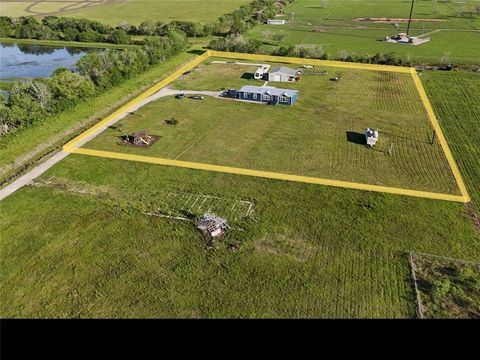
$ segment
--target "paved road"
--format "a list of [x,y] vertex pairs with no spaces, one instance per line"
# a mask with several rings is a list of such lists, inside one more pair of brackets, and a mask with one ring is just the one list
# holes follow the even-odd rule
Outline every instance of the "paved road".
[[[166,87],[132,107],[113,119],[95,132],[77,144],[77,148],[82,146],[97,136],[108,128],[127,116],[128,114],[137,110],[148,103],[163,97],[176,95],[182,93],[188,95],[202,95],[216,97],[220,97],[220,92],[204,91],[187,91],[173,90],[168,87]],[[26,186],[49,169],[69,155],[70,154],[61,150],[44,162],[35,167],[24,175],[17,179],[0,190],[0,201],[7,197],[24,186]]]
[[70,154],[63,151],[59,151],[54,155],[46,161],[37,166],[10,184],[1,189],[0,190],[0,201],[7,197],[24,186],[32,182],[33,180],[41,175],[57,163]]

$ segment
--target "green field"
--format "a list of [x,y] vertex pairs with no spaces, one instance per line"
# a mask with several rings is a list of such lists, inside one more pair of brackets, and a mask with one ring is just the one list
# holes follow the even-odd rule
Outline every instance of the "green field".
[[[463,204],[223,174],[72,155],[39,178],[35,186],[28,186],[0,203],[0,231],[2,235],[0,280],[0,316],[5,317],[263,317],[415,317],[415,305],[406,254],[409,250],[474,261],[480,258],[479,236],[467,215]],[[472,92],[479,75],[465,72],[428,72],[422,78],[471,193],[475,183],[475,173],[465,174],[479,161],[470,151],[478,136],[466,126],[459,133],[455,125],[476,113],[475,96],[462,96],[462,83]],[[246,218],[233,221],[234,225],[246,231],[233,231],[228,238],[242,242],[240,251],[232,252],[224,248],[214,251],[208,250],[191,222],[148,216],[144,212],[196,212],[191,196],[196,194],[196,198],[214,197],[227,200],[209,205],[211,210],[228,217],[228,207],[222,205],[247,201],[254,204],[253,213]],[[180,194],[175,201],[165,200],[169,194]],[[451,87],[447,108],[442,105]],[[175,84],[186,85],[186,77]]]
[[85,18],[116,26],[122,22],[126,22],[130,24],[137,25],[145,20],[151,20],[167,22],[174,20],[179,20],[198,21],[204,23],[215,20],[222,15],[232,11],[242,5],[249,3],[249,0],[136,0],[127,0],[125,1],[104,1],[104,4],[88,6],[87,8],[81,8],[82,4],[86,4],[86,2],[77,2],[78,4],[67,9],[63,10],[61,9],[68,5],[72,5],[72,3],[57,1],[51,2],[47,1],[41,2],[32,7],[30,12],[24,10],[30,5],[34,3],[28,1],[16,3],[0,3],[0,9],[3,16],[14,16],[39,15],[53,13],[58,16],[70,16],[80,18]]
[[[354,19],[379,17],[392,18],[408,18],[410,7],[408,2],[393,0],[383,1],[329,0],[326,8],[321,8],[322,1],[310,0],[301,0],[287,7],[286,18],[291,21],[286,25],[280,26],[263,25],[255,27],[249,32],[249,36],[264,41],[267,48],[276,45],[265,39],[262,34],[269,31],[283,33],[287,36],[279,45],[283,46],[300,45],[309,46],[316,45],[335,57],[342,56],[346,54],[373,55],[377,52],[384,53],[392,52],[415,62],[440,62],[442,57],[448,61],[463,64],[477,63],[480,56],[480,48],[472,45],[480,42],[480,15],[473,15],[472,18],[456,16],[458,10],[471,10],[479,1],[451,2],[437,2],[437,13],[433,14],[432,1],[422,0],[415,3],[414,19],[432,19],[441,20],[435,22],[423,21],[413,23],[411,35],[418,36],[424,34],[432,40],[428,43],[417,46],[384,43],[380,41],[386,36],[391,36],[400,31],[406,31],[406,24],[401,22],[399,31],[392,24],[357,21]],[[296,14],[292,20],[292,13]]]
[[[431,144],[432,128],[409,73],[405,74],[346,69],[328,68],[330,76],[305,73],[299,83],[282,85],[300,90],[300,99],[293,107],[279,106],[275,107],[207,97],[204,101],[198,102],[188,99],[163,98],[146,105],[87,144],[87,148],[152,156],[180,160],[348,181],[458,195],[459,191],[440,145],[437,141]],[[170,86],[193,90],[219,90],[249,83],[263,84],[244,79],[254,67],[225,64],[210,64],[206,63]],[[148,149],[123,145],[120,138],[124,135],[134,133],[146,128],[150,134],[161,136],[160,140]],[[364,146],[364,131],[368,126],[380,129],[381,138],[374,149]],[[168,125],[165,120],[173,117],[180,122],[177,126]],[[331,82],[331,75],[341,73],[341,82]],[[281,83],[270,82],[269,85],[281,87]],[[393,150],[391,157],[387,152],[391,146]]]
[[422,79],[429,97],[435,110],[440,123],[445,132],[447,140],[469,190],[469,194],[480,211],[480,104],[478,100],[480,96],[480,74],[469,72],[440,72],[426,72]]
[[[480,255],[480,246],[474,228],[466,217],[462,204],[294,183],[72,155],[42,177],[41,182],[52,178],[68,186],[29,187],[0,202],[2,243],[1,254],[0,316],[6,317],[415,317],[415,311],[405,250],[422,251],[464,259],[476,260]],[[233,232],[231,236],[243,242],[240,251],[235,253],[228,250],[209,251],[191,223],[147,216],[142,213],[151,210],[162,191],[181,192],[252,201],[255,205],[251,219],[240,224],[245,232]]]

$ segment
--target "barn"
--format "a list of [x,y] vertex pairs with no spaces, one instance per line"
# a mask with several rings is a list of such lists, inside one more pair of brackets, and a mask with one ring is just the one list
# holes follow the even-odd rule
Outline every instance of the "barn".
[[243,86],[238,92],[237,96],[239,100],[248,101],[271,104],[276,105],[280,104],[285,105],[293,105],[298,99],[299,92],[296,90],[285,89],[281,89],[273,87],[265,86],[260,87],[258,86]]
[[271,69],[271,70],[268,74],[268,81],[283,82],[294,82],[298,80],[298,76],[299,74],[298,70],[282,66],[278,67],[276,67]]

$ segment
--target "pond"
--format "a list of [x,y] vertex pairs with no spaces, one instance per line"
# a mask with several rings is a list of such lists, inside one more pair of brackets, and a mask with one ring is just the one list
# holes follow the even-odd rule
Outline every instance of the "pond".
[[91,49],[68,47],[57,47],[41,45],[9,44],[5,43],[0,43],[0,80],[10,80],[26,78],[35,78],[39,77],[44,78],[50,77],[57,67],[65,67],[74,71],[75,65],[78,60],[89,52],[98,51],[98,49]]

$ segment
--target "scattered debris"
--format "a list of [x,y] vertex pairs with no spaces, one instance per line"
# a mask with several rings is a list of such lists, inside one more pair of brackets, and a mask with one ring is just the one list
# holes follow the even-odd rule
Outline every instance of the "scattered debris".
[[151,146],[156,142],[158,141],[160,137],[158,136],[152,135],[148,135],[147,130],[143,130],[143,131],[138,132],[131,135],[122,136],[123,144],[130,145],[138,147],[144,147],[146,148]]
[[213,238],[224,237],[227,231],[230,227],[225,219],[219,217],[212,213],[205,213],[199,220],[197,225],[197,229],[202,233],[204,237],[209,237]]

